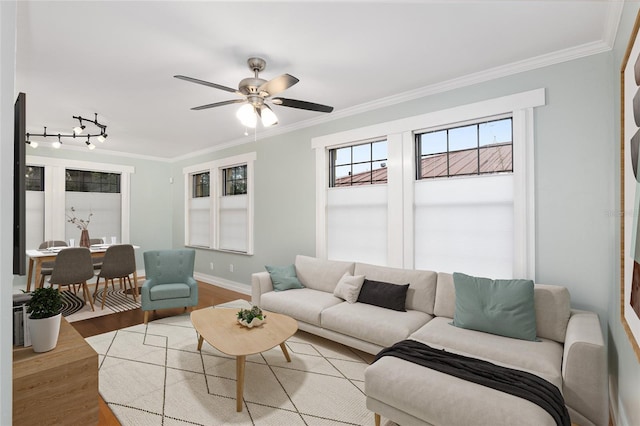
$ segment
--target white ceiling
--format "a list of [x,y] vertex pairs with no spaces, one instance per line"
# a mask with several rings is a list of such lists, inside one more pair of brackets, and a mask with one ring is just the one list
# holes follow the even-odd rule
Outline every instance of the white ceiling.
[[[241,1],[90,1],[86,2],[18,1],[17,68],[17,90],[27,93],[27,132],[70,132],[74,114],[93,119],[95,111],[108,127],[109,139],[97,149],[168,159],[173,159],[252,140],[234,116],[238,104],[191,112],[190,107],[236,98],[235,94],[175,79],[172,75],[181,74],[235,88],[241,79],[252,75],[245,62],[249,56],[265,57],[268,66],[260,76],[268,80],[286,72],[300,78],[300,82],[279,96],[335,106],[334,113],[327,114],[274,106],[280,124],[269,130],[258,128],[258,138],[427,94],[442,88],[483,80],[608,50],[613,44],[623,5],[618,1],[541,0],[445,1],[263,1]],[[83,143],[70,141],[65,146],[83,147]]]

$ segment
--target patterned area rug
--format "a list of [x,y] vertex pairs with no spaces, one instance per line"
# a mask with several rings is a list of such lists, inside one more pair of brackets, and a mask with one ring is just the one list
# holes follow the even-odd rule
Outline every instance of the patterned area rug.
[[[108,288],[105,302],[104,309],[101,308],[102,298],[104,288],[101,284],[101,287],[96,298],[95,305],[95,311],[92,311],[89,302],[85,305],[81,290],[76,294],[70,291],[66,290],[62,292],[63,298],[63,315],[68,322],[72,322],[106,315],[114,313],[141,308],[140,297],[137,297],[137,302],[135,302],[131,294],[125,294],[125,291],[116,285],[116,289]],[[93,285],[89,285],[89,290],[92,294],[89,296],[93,298]]]
[[362,356],[350,348],[300,331],[286,342],[292,361],[287,363],[279,346],[261,354],[247,356],[243,412],[236,412],[236,366],[235,359],[219,352],[205,342],[201,352],[197,351],[197,335],[191,324],[188,313],[91,337],[86,339],[99,354],[99,389],[103,398],[123,425],[342,425],[374,425],[374,416],[365,406],[364,383],[364,371],[367,365]]

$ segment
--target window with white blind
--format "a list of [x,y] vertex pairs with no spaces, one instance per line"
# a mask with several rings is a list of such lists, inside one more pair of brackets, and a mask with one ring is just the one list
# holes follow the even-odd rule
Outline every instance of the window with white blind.
[[255,153],[246,154],[184,168],[186,194],[185,207],[185,245],[204,248],[248,254],[253,254],[253,173]]
[[[460,272],[497,278],[535,278],[535,248],[533,172],[533,130],[534,108],[545,105],[544,88],[503,97],[315,138],[311,141],[316,153],[316,256],[330,259],[359,261],[395,267],[433,270],[441,272]],[[388,153],[385,159],[386,184],[341,187],[331,186],[337,165],[334,159],[338,150],[367,140],[386,140]]]
[[27,156],[27,195],[26,206],[28,218],[26,231],[29,247],[37,247],[43,240],[63,240],[69,242],[72,238],[77,246],[80,236],[80,230],[74,225],[68,222],[71,207],[75,208],[75,216],[86,220],[92,214],[88,230],[91,238],[106,238],[109,242],[113,236],[119,242],[129,242],[130,175],[136,170],[132,167],[114,164],[33,156]]

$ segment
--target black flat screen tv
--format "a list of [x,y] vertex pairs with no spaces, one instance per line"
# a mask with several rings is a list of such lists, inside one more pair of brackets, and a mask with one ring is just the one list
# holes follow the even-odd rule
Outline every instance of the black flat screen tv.
[[25,183],[26,161],[26,155],[25,151],[26,141],[26,97],[25,93],[19,93],[14,106],[14,140],[13,201],[13,275],[25,275],[26,271],[25,223],[26,219],[25,209],[26,189]]

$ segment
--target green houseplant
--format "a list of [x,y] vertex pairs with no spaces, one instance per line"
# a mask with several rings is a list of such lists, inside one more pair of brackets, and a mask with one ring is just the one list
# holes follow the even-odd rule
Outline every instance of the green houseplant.
[[247,327],[251,328],[263,324],[266,320],[266,316],[259,307],[254,305],[251,309],[241,309],[237,314],[237,318],[239,323]]
[[37,288],[33,293],[30,300],[26,303],[29,320],[28,325],[34,352],[46,352],[56,347],[60,328],[62,301],[62,296],[57,288],[49,287]]

